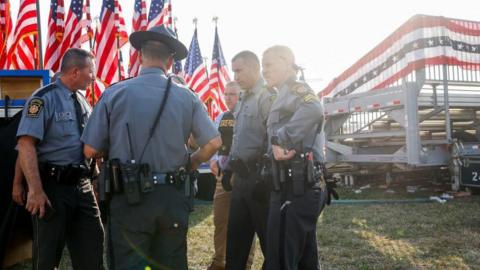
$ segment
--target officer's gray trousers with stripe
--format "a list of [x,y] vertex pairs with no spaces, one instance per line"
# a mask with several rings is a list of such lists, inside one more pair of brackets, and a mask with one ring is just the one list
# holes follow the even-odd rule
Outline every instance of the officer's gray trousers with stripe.
[[110,204],[110,222],[111,228],[109,229],[113,251],[113,259],[115,266],[115,270],[124,269],[145,269],[146,265],[153,269],[166,269],[183,270],[188,269],[187,260],[187,237],[189,215],[192,205],[191,199],[185,196],[183,189],[178,190],[174,186],[164,185],[156,185],[154,192],[142,194],[142,201],[136,205],[129,205],[124,194],[114,195]]

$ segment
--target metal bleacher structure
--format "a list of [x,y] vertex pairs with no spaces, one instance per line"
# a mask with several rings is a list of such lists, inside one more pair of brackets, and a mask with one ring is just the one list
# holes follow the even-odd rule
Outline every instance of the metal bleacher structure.
[[[450,169],[453,190],[463,186],[476,186],[480,184],[477,174],[476,167],[480,160],[480,22],[467,21],[435,16],[417,15],[409,20],[351,67],[330,83],[319,95],[323,97],[326,119],[324,127],[326,159],[329,169],[351,179],[360,174],[383,174],[388,181],[395,174],[408,171]],[[469,166],[469,176],[461,175],[462,167]]]

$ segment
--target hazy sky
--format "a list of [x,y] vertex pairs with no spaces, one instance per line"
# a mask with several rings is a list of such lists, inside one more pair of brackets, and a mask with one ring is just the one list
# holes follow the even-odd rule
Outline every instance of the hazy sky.
[[[296,55],[297,63],[305,68],[306,76],[312,86],[318,91],[370,50],[403,23],[415,14],[439,15],[449,17],[480,21],[480,0],[410,0],[384,1],[364,0],[360,1],[350,0],[323,1],[307,0],[286,1],[282,0],[202,0],[172,0],[173,13],[178,19],[178,28],[180,40],[188,47],[190,43],[194,27],[192,21],[194,17],[198,18],[198,33],[202,56],[210,58],[212,53],[214,33],[213,15],[219,17],[219,33],[227,63],[238,52],[245,49],[252,50],[260,56],[265,49],[272,45],[281,44],[290,46]],[[50,0],[40,0],[43,38],[45,44]],[[134,0],[120,0],[128,29],[130,31]],[[102,0],[91,0],[91,8],[92,16],[99,16]],[[19,0],[10,0],[12,4],[12,15],[16,19]],[[65,0],[66,7],[70,5],[70,0]],[[149,7],[150,0],[146,1]]]

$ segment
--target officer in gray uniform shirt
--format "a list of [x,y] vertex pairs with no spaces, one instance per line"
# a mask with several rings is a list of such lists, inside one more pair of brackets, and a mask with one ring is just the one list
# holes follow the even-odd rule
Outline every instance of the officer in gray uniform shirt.
[[77,93],[77,89],[84,89],[93,81],[94,75],[93,55],[81,49],[69,49],[63,56],[60,75],[54,82],[34,92],[26,103],[17,133],[18,140],[19,162],[28,184],[28,193],[26,207],[32,214],[33,222],[33,269],[53,269],[58,267],[66,241],[74,269],[100,269],[102,266],[104,233],[97,204],[90,181],[83,153],[83,144],[79,139],[91,109],[82,95]]
[[272,164],[274,190],[271,194],[268,223],[266,269],[276,270],[295,269],[305,269],[311,270],[320,268],[318,257],[316,238],[316,226],[317,220],[325,204],[327,196],[327,190],[323,172],[323,162],[318,145],[318,132],[323,120],[323,113],[320,101],[311,89],[306,83],[297,81],[296,75],[298,68],[295,63],[293,52],[286,46],[273,46],[266,50],[263,55],[262,62],[263,74],[268,85],[278,89],[278,96],[271,108],[267,124],[271,150],[274,157]]
[[[89,157],[108,157],[111,165],[114,161],[120,166],[123,190],[113,196],[110,203],[110,217],[111,223],[110,234],[113,251],[113,262],[116,269],[144,269],[148,266],[155,269],[187,269],[187,236],[191,197],[188,173],[198,167],[200,163],[208,161],[221,145],[221,140],[218,132],[198,97],[187,88],[174,82],[165,75],[175,61],[185,58],[188,52],[186,48],[176,37],[174,32],[164,26],[158,26],[145,31],[134,32],[130,36],[130,42],[134,48],[141,51],[142,65],[140,73],[137,77],[114,84],[105,91],[96,106],[82,137],[85,144],[84,153]],[[186,145],[191,133],[198,144],[200,148],[190,156]]]
[[262,158],[267,149],[266,123],[270,107],[275,97],[274,93],[265,87],[265,83],[260,74],[260,63],[258,57],[250,51],[241,51],[232,60],[232,68],[237,82],[244,90],[234,113],[236,120],[234,130],[232,146],[228,165],[234,173],[234,180],[232,192],[227,234],[226,269],[245,269],[255,232],[259,238],[262,251],[265,255],[266,222],[268,215],[268,191],[260,178],[260,173]]

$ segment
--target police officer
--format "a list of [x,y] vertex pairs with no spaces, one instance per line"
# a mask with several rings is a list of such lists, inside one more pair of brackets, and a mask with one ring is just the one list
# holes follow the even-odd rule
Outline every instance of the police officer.
[[69,249],[74,269],[98,269],[102,268],[103,248],[103,229],[97,204],[85,164],[85,158],[82,151],[83,147],[80,137],[90,111],[89,105],[77,89],[85,89],[92,81],[94,77],[93,55],[81,49],[70,49],[64,54],[61,64],[61,74],[56,81],[34,92],[26,103],[17,133],[20,165],[28,184],[28,191],[26,208],[33,216],[33,269],[53,269],[58,267],[65,243]]
[[261,181],[259,172],[263,155],[267,148],[266,125],[269,110],[275,95],[265,87],[265,83],[260,74],[260,62],[257,56],[249,51],[242,51],[235,56],[232,61],[232,69],[234,73],[235,79],[244,91],[234,114],[236,120],[234,128],[233,141],[230,156],[229,166],[234,172],[234,179],[228,224],[227,236],[226,269],[245,269],[255,232],[259,238],[262,251],[265,255],[266,224],[268,213],[268,193]]
[[263,55],[262,62],[263,74],[268,86],[278,88],[278,95],[271,108],[268,120],[268,134],[274,158],[274,185],[275,190],[271,193],[268,225],[266,269],[276,270],[295,269],[319,269],[316,238],[316,225],[318,217],[324,206],[326,197],[326,187],[320,172],[321,158],[317,140],[318,128],[323,120],[322,108],[319,100],[307,84],[297,81],[296,76],[298,68],[295,64],[295,59],[292,51],[287,46],[273,46],[266,50]]
[[[141,52],[142,67],[140,73],[137,77],[118,83],[106,89],[96,106],[82,137],[85,144],[84,153],[89,157],[109,157],[111,164],[116,160],[121,168],[123,192],[114,195],[110,202],[110,214],[111,226],[109,232],[113,250],[113,262],[116,269],[144,269],[147,265],[156,269],[187,269],[187,244],[186,240],[191,199],[188,171],[195,169],[203,162],[208,161],[221,145],[221,140],[217,130],[207,114],[199,98],[187,88],[174,82],[165,75],[175,61],[185,58],[188,52],[186,48],[176,37],[174,32],[164,26],[158,26],[145,31],[135,32],[130,35],[130,41],[133,47]],[[189,157],[186,145],[191,133],[200,148]],[[137,165],[143,167],[141,178],[134,169]]]
[[[216,187],[213,200],[213,219],[215,228],[214,233],[214,247],[215,251],[212,262],[208,270],[218,270],[225,269],[226,239],[229,210],[230,206],[231,192],[226,190],[222,186],[222,181],[223,177],[231,177],[231,174],[225,176],[223,172],[228,163],[228,159],[232,142],[233,131],[235,120],[233,112],[239,98],[240,91],[240,87],[237,82],[233,81],[226,84],[224,93],[224,97],[228,110],[220,114],[216,120],[216,124],[221,135],[222,141],[222,145],[218,152],[210,161],[210,167],[212,174],[217,178]],[[253,244],[247,265],[249,270],[253,261],[254,249]],[[232,179],[224,179],[229,181]]]

